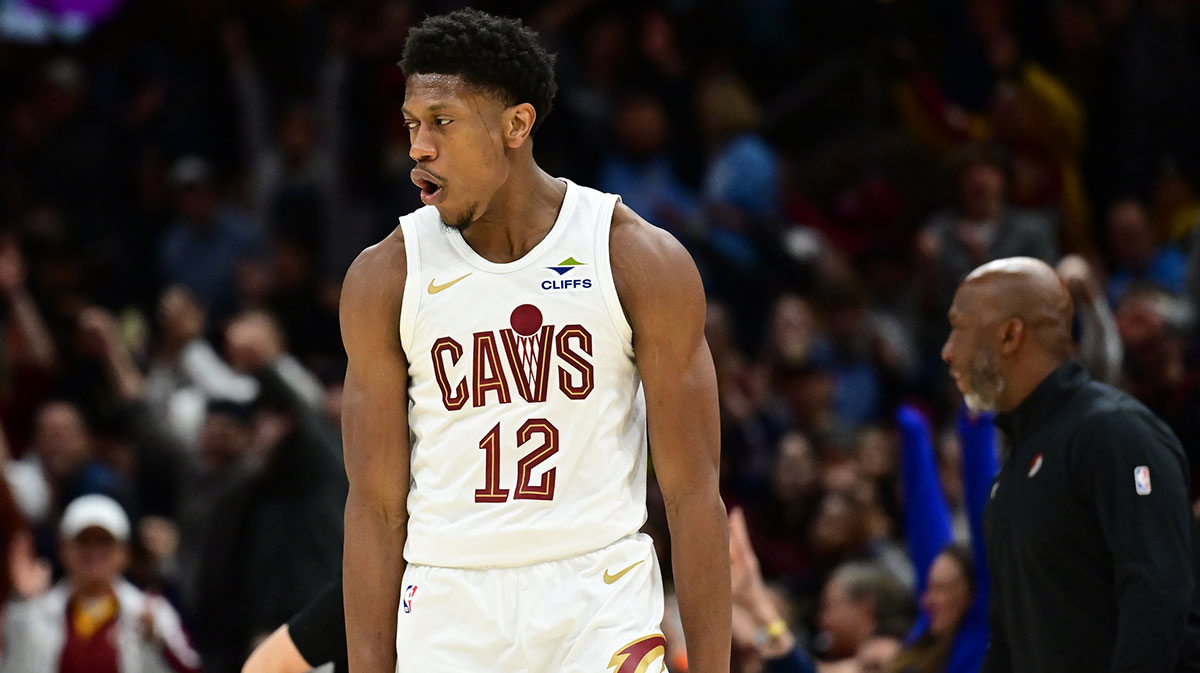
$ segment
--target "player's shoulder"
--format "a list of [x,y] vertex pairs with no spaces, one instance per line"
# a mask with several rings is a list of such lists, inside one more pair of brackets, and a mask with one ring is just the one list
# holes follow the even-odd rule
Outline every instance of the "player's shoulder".
[[360,252],[347,271],[342,287],[341,304],[343,320],[348,309],[358,310],[398,308],[403,295],[407,270],[406,244],[402,230],[398,225],[386,238]]
[[695,265],[689,253],[676,237],[669,232],[652,224],[622,202],[618,202],[614,208],[610,232],[610,255],[615,274],[624,271],[635,271],[643,275],[648,274],[652,275],[676,273],[681,270],[695,269]]
[[697,301],[703,304],[703,288],[696,265],[687,249],[669,232],[650,223],[624,204],[619,202],[614,209],[610,233],[610,258],[614,284],[625,312],[634,322],[638,322],[642,309],[657,313],[669,312],[673,309],[685,310]]

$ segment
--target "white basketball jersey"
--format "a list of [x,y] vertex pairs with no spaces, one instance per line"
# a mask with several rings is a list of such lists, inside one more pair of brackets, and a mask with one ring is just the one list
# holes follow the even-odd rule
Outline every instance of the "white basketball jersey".
[[412,443],[406,560],[414,564],[472,568],[520,566],[592,552],[638,530],[645,521],[646,430],[644,400],[632,350],[632,334],[613,283],[609,252],[609,229],[617,197],[568,182],[559,216],[546,237],[519,260],[499,265],[476,255],[457,230],[444,226],[435,207],[427,206],[399,219],[406,244],[408,269],[400,321],[401,341],[409,362],[409,421]]

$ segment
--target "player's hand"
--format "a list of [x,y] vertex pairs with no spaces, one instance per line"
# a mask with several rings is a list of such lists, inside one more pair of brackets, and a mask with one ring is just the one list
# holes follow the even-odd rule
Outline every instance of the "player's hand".
[[244,373],[251,373],[259,371],[281,357],[284,352],[284,342],[282,333],[272,318],[260,311],[253,311],[242,314],[233,321],[226,330],[227,357],[231,366]]

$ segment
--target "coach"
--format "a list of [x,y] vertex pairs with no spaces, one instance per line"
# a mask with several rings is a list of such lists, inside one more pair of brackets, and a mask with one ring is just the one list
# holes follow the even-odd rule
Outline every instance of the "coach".
[[1124,672],[1165,673],[1176,670],[1184,643],[1193,588],[1191,560],[1192,527],[1185,454],[1169,428],[1133,398],[1109,386],[1092,381],[1080,364],[1071,360],[1071,298],[1052,268],[1029,257],[995,260],[973,271],[958,288],[949,315],[952,330],[941,354],[971,409],[1001,411],[995,420],[1010,442],[992,491],[985,522],[987,560],[991,573],[991,640],[982,673],[1086,673]]

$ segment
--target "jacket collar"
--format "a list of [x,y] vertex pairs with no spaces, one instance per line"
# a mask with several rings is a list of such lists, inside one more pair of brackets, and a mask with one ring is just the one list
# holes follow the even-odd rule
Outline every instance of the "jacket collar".
[[1090,377],[1082,365],[1076,361],[1071,360],[1061,365],[1042,381],[1027,398],[1011,411],[996,414],[995,425],[1005,432],[1014,443],[1019,443],[1035,431],[1053,414],[1059,410],[1066,399],[1090,382]]

